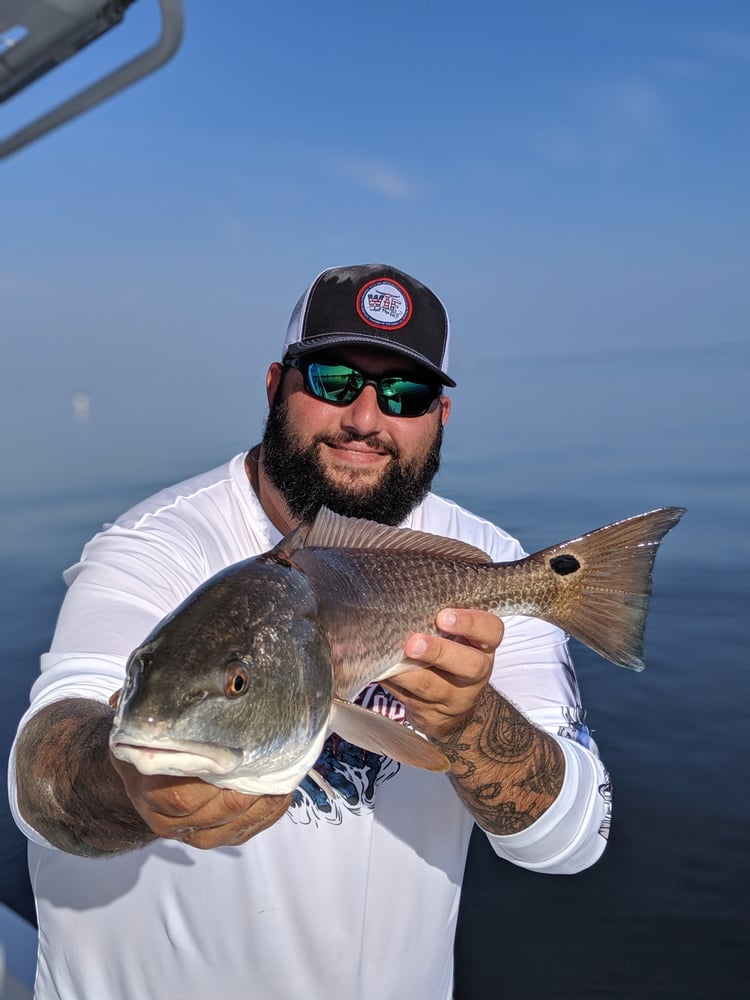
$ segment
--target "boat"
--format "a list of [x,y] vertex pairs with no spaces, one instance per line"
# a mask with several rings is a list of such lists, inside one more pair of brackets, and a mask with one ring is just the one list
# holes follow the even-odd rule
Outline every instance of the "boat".
[[[121,0],[117,4],[106,0],[78,0],[74,3],[44,0],[2,0],[0,12],[0,103],[12,97],[123,21],[124,13],[134,0]],[[0,136],[0,160],[156,70],[173,56],[180,44],[183,32],[182,0],[158,0],[162,19],[161,35],[155,44],[41,115],[8,136]]]
[[37,933],[36,928],[13,910],[0,902],[0,1000],[33,1000],[33,994],[37,955]]

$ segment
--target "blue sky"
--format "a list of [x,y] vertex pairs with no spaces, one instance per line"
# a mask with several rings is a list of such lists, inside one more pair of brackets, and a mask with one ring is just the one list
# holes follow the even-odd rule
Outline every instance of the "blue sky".
[[[186,34],[176,58],[156,74],[0,164],[3,198],[0,286],[4,353],[0,389],[38,418],[79,387],[156,413],[155,395],[164,415],[213,394],[210,382],[231,376],[262,402],[262,374],[277,353],[290,310],[307,282],[327,265],[380,259],[394,263],[430,283],[450,307],[457,371],[466,371],[477,358],[518,358],[747,341],[750,307],[750,5],[743,0],[640,2],[381,2],[377,7],[341,2],[272,4],[185,1]],[[0,109],[1,134],[155,38],[159,22],[157,0],[137,0],[119,28]]]

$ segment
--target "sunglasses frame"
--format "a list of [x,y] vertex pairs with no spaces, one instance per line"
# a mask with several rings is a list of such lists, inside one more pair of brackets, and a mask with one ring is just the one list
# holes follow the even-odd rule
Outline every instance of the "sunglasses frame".
[[[283,362],[284,367],[294,368],[302,374],[305,391],[313,398],[321,402],[340,407],[351,405],[361,394],[369,384],[374,387],[379,408],[385,416],[409,419],[425,415],[434,402],[442,395],[443,387],[439,382],[420,381],[396,375],[387,375],[375,376],[349,364],[325,362],[306,358],[291,358]],[[314,364],[345,368],[364,379],[363,383],[350,400],[340,400],[328,399],[315,392],[309,373],[310,366]],[[417,413],[395,413],[388,408],[388,399],[383,392],[382,381],[395,379],[418,386],[429,388],[433,393],[426,406]]]

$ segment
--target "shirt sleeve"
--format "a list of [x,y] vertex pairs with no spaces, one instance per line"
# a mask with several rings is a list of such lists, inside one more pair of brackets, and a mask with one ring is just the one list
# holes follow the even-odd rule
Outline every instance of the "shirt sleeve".
[[[31,689],[30,706],[19,722],[18,734],[34,714],[55,701],[71,697],[105,701],[123,685],[128,655],[165,616],[204,580],[206,570],[198,549],[192,545],[189,533],[180,536],[163,525],[157,530],[134,530],[114,525],[94,537],[85,547],[80,561],[64,573],[68,588],[58,619],[50,650],[41,657],[40,673]],[[25,822],[18,809],[15,773],[15,740],[9,759],[8,778],[9,799],[15,822],[28,838],[44,846],[52,846]]]
[[594,864],[601,856],[606,846],[611,818],[611,786],[606,770],[596,755],[565,738],[556,737],[565,757],[565,774],[561,791],[554,803],[536,822],[522,832],[501,836],[484,831],[496,854],[520,867],[549,874],[575,874]]

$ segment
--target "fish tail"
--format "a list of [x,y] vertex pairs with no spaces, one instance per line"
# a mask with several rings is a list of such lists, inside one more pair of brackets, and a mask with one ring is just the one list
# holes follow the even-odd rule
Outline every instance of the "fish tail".
[[551,613],[541,615],[614,663],[637,670],[643,670],[643,635],[650,600],[653,564],[661,540],[683,515],[686,508],[669,507],[659,509],[618,522],[534,554],[529,560],[543,559],[556,579],[554,606]]

